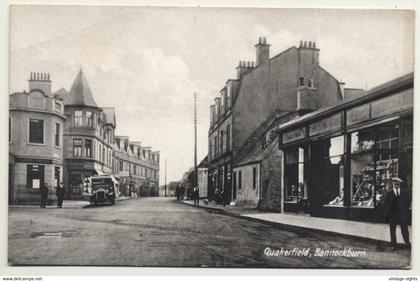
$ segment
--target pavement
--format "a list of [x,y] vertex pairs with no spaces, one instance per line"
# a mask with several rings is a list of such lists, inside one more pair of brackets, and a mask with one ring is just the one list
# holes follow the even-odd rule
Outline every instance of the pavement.
[[96,266],[141,266],[186,267],[288,268],[409,268],[411,264],[411,249],[402,247],[392,252],[388,244],[379,241],[375,242],[324,232],[308,231],[301,228],[292,229],[279,224],[268,224],[260,220],[246,219],[232,215],[227,215],[213,209],[195,208],[177,201],[172,198],[138,198],[119,201],[114,206],[106,205],[86,208],[65,210],[61,209],[19,208],[9,208],[8,217],[8,261],[10,265],[73,265]]
[[[390,242],[389,224],[362,222],[338,219],[311,217],[307,214],[285,213],[263,212],[258,211],[256,208],[249,208],[237,206],[226,205],[226,206],[210,204],[205,204],[204,200],[200,200],[199,205],[194,207],[205,208],[219,210],[229,214],[246,218],[259,220],[265,222],[278,224],[286,226],[290,226],[313,230],[340,234],[355,237]],[[405,243],[398,227],[397,232],[397,243]],[[183,203],[194,206],[193,200],[184,200]],[[411,226],[409,226],[410,237],[412,237],[411,232]]]
[[[64,199],[62,208],[65,209],[79,209],[84,208],[91,205],[88,201],[76,200],[65,200]],[[23,208],[32,209],[35,207],[39,207],[39,205],[9,205],[9,208]],[[134,198],[132,197],[121,196],[116,200],[118,201],[122,201]],[[47,205],[46,208],[49,209],[56,209],[57,207],[55,203],[52,205]]]

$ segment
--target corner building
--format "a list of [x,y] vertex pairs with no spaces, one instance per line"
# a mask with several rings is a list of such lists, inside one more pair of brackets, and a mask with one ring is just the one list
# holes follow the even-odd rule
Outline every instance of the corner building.
[[94,100],[86,78],[82,70],[80,70],[69,92],[63,89],[59,90],[55,94],[64,100],[65,107],[65,114],[68,118],[65,123],[64,132],[64,162],[65,176],[64,180],[67,191],[67,198],[74,199],[82,198],[82,193],[85,181],[89,176],[100,174],[112,174],[112,166],[115,123],[115,114],[113,114],[113,109],[104,109],[98,106]]
[[63,126],[66,119],[62,100],[51,95],[51,86],[50,75],[46,73],[31,73],[29,81],[29,92],[25,91],[11,94],[9,98],[9,204],[40,204],[40,187],[46,182],[49,186],[48,205],[55,199],[55,187],[62,181],[63,173]]

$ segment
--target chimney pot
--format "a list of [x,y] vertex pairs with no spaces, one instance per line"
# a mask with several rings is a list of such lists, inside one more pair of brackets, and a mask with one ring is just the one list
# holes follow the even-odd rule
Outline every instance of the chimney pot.
[[262,42],[262,37],[259,37],[259,44],[263,43]]
[[304,48],[307,48],[307,41],[304,41]]
[[264,44],[268,43],[266,41],[266,37],[263,37],[263,44]]
[[300,41],[299,47],[302,48],[303,46],[303,41]]
[[308,48],[312,48],[312,41],[309,41],[308,44]]
[[317,43],[313,42],[313,48],[316,49],[316,44]]

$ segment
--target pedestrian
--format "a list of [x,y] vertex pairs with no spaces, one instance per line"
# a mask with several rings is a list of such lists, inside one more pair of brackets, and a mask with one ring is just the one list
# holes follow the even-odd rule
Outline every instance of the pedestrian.
[[41,187],[40,189],[41,199],[40,208],[46,208],[46,204],[48,196],[49,189],[48,188],[48,183],[45,182]]
[[219,204],[220,200],[220,191],[218,187],[217,186],[214,190],[214,200],[215,204]]
[[184,200],[185,194],[185,187],[182,185],[181,184],[180,190],[181,200]]
[[192,194],[194,201],[194,205],[199,205],[199,191],[197,186],[195,186],[192,192]]
[[57,204],[57,208],[62,208],[63,201],[65,192],[64,186],[62,182],[60,182],[58,186],[56,188]]
[[177,200],[180,200],[180,187],[181,186],[177,185],[175,191],[175,193]]
[[385,220],[389,223],[392,248],[392,250],[396,250],[397,245],[396,236],[396,229],[397,225],[400,225],[402,235],[406,246],[410,247],[409,234],[408,228],[409,218],[410,196],[406,190],[402,186],[403,181],[397,177],[393,177],[392,180],[392,188],[386,193],[385,198],[384,204],[385,212]]

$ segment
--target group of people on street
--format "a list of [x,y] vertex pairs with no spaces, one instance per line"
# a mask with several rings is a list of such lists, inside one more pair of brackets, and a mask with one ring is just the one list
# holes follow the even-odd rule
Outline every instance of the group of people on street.
[[138,185],[132,183],[132,184],[129,185],[129,197],[131,197],[135,198],[139,197],[139,192],[140,194],[139,190],[140,192]]
[[[48,199],[49,188],[48,187],[48,183],[45,182],[40,188],[40,196],[41,194],[40,203],[40,208],[46,208],[46,204]],[[62,208],[63,200],[65,195],[65,191],[64,186],[62,182],[61,181],[57,187],[56,187],[57,207],[58,208]]]
[[194,200],[194,204],[197,205],[199,204],[199,190],[197,186],[191,189],[189,186],[186,191],[185,187],[182,185],[177,185],[175,189],[175,195],[178,201],[180,200],[184,200],[185,196],[185,192],[187,191],[187,199],[191,199]]
[[175,191],[175,195],[178,201],[179,200],[184,200],[185,194],[185,187],[182,185],[177,185]]

